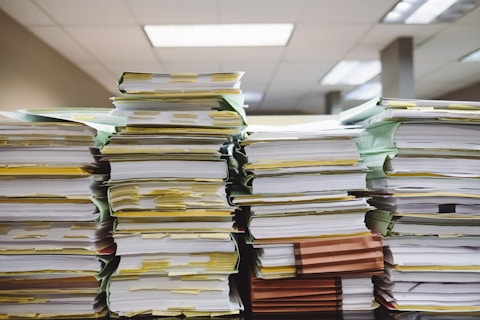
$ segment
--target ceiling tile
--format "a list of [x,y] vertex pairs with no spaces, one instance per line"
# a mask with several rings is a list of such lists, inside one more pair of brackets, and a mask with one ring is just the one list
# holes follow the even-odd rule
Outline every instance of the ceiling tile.
[[480,5],[473,10],[468,13],[457,22],[459,24],[469,24],[480,25]]
[[183,24],[206,23],[218,23],[219,21],[217,5],[217,0],[194,0],[196,1],[186,0],[127,0],[126,3],[135,17],[138,23],[143,24]]
[[242,0],[241,5],[240,6],[238,1],[230,0],[219,1],[219,11],[220,23],[285,23],[297,21],[300,19],[305,3],[310,3],[310,1],[289,1],[267,0],[257,1],[259,0]]
[[345,55],[344,59],[359,60],[379,60],[380,58],[380,51],[377,46],[373,45],[364,45],[360,44],[358,45],[357,45]]
[[334,25],[301,24],[296,26],[292,37],[290,40],[285,57],[285,61],[289,62],[304,61],[322,61],[334,59],[342,59],[355,45],[358,41],[359,37],[361,37],[371,28],[367,25]]
[[130,25],[135,23],[134,18],[123,1],[113,0],[41,0],[36,0],[36,3],[57,23],[62,26],[96,26],[119,25]]
[[249,83],[255,83],[262,82],[266,83],[271,81],[273,75],[276,69],[278,64],[269,62],[265,63],[234,62],[226,62],[222,64],[221,71],[225,72],[228,71],[241,71],[246,72],[242,78],[242,84]]
[[55,22],[50,19],[37,5],[30,0],[2,0],[0,3],[0,9],[4,11],[14,19],[25,26],[50,26],[55,25]]
[[414,74],[416,79],[418,79],[429,74],[429,73],[436,72],[434,71],[441,68],[446,64],[442,61],[418,61],[414,58]]
[[260,92],[264,95],[267,90],[267,88],[269,83],[267,82],[258,82],[260,81],[254,82],[249,81],[247,82],[242,82],[241,86],[241,90],[244,92]]
[[65,30],[71,37],[100,61],[106,64],[121,63],[135,64],[140,62],[145,63],[154,63],[158,62],[147,39],[141,28],[137,27],[69,27]]
[[57,27],[31,27],[30,31],[61,54],[66,58],[70,60],[76,64],[87,63],[91,63],[95,62],[95,58],[88,52],[80,46],[62,29]]
[[303,23],[312,22],[326,24],[348,24],[371,23],[377,23],[385,14],[389,9],[393,7],[397,0],[364,0],[360,1],[356,0],[326,1],[311,0],[307,1],[310,5],[305,5],[299,21]]
[[456,61],[463,56],[479,48],[480,44],[480,39],[479,26],[469,25],[458,25],[454,26],[449,26],[445,31],[416,48],[415,54],[417,59],[430,61],[435,60],[442,60],[450,62]]
[[298,85],[305,85],[309,87],[313,84],[318,83],[325,73],[332,67],[332,63],[319,62],[317,63],[296,63],[286,62],[278,66],[277,72],[272,80],[278,83],[290,83]]
[[397,38],[402,37],[412,37],[415,45],[422,43],[442,30],[446,27],[440,24],[428,25],[404,25],[382,24],[377,24],[372,27],[359,42],[359,45],[367,45],[377,47],[379,52]]

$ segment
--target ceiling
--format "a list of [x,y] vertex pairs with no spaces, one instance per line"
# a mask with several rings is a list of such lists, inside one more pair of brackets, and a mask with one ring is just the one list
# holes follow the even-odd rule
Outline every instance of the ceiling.
[[[331,91],[348,92],[353,86],[320,86],[320,79],[341,59],[379,59],[380,51],[399,37],[412,37],[414,44],[414,66],[416,98],[431,99],[480,81],[480,62],[460,63],[458,59],[480,47],[480,6],[455,23],[426,25],[387,25],[378,23],[386,12],[396,4],[396,0],[240,0],[0,0],[0,8],[41,39],[95,79],[114,95],[119,95],[116,84],[122,71],[153,72],[206,72],[245,71],[241,86],[243,92],[264,92],[263,101],[249,103],[248,114],[321,114],[325,112],[325,94]],[[153,48],[143,32],[142,24],[243,23],[263,23],[294,22],[295,28],[287,47],[215,48]],[[343,101],[344,109],[360,102]]]

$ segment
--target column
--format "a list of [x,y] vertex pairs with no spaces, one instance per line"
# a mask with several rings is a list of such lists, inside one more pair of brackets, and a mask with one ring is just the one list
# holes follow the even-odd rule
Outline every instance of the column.
[[341,92],[339,91],[330,91],[326,94],[325,99],[325,113],[328,114],[338,114],[342,111],[341,96]]
[[415,86],[413,64],[413,39],[410,37],[400,37],[392,42],[381,51],[381,62],[382,70],[381,75],[382,91],[382,95],[387,98],[396,98],[411,99],[415,98]]

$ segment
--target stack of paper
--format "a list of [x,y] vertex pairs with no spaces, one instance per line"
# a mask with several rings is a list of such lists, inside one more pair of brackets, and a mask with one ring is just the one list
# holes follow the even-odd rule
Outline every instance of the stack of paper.
[[181,97],[188,95],[210,95],[241,94],[240,86],[240,82],[243,72],[225,72],[203,73],[152,73],[130,72],[124,72],[121,76],[118,82],[118,87],[121,92],[127,94],[136,94],[143,95],[160,94],[175,95]]
[[479,102],[407,100],[381,99],[376,98],[359,107],[347,111],[341,116],[344,123],[361,123],[368,126],[359,140],[360,152],[371,170],[368,176],[370,203],[378,209],[367,213],[366,222],[370,229],[378,231],[384,235],[386,273],[376,279],[377,297],[388,309],[406,311],[452,312],[480,312],[480,260],[478,256],[480,245],[480,150]]
[[119,81],[119,89],[125,95],[112,98],[115,109],[111,111],[112,116],[124,119],[124,125],[119,126],[101,152],[104,159],[109,161],[111,169],[108,192],[112,215],[116,217],[113,234],[121,260],[109,286],[108,306],[115,316],[153,315],[158,316],[209,316],[239,314],[243,307],[231,275],[238,272],[239,254],[234,234],[238,230],[234,214],[236,207],[229,203],[230,174],[234,173],[231,154],[234,141],[241,135],[245,125],[243,97],[239,89],[241,73],[183,74],[152,74],[124,73]]
[[94,143],[96,131],[82,124],[67,122],[6,122],[0,124],[0,221],[0,318],[98,318],[106,315],[105,285],[112,267],[111,258],[115,249],[111,234],[112,224],[101,183],[107,176],[95,158],[98,151]]
[[245,189],[233,193],[234,202],[250,212],[247,243],[252,245],[254,256],[252,261],[250,281],[251,306],[253,314],[270,313],[295,313],[326,312],[348,310],[371,310],[375,307],[371,275],[381,273],[383,266],[382,246],[379,235],[370,233],[364,222],[366,212],[371,209],[366,198],[352,196],[349,191],[366,189],[365,167],[361,162],[355,139],[362,130],[319,121],[314,127],[287,127],[253,129],[241,143],[247,160],[243,168],[246,174],[243,184]]

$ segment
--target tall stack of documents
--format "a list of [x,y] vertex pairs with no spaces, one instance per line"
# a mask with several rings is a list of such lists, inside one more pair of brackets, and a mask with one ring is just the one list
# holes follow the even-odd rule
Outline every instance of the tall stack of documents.
[[249,134],[241,143],[246,161],[243,167],[246,175],[243,182],[244,189],[233,193],[234,203],[242,207],[250,213],[247,242],[252,247],[253,255],[249,278],[252,314],[287,314],[298,313],[341,312],[345,310],[362,310],[371,313],[375,306],[371,276],[382,272],[383,266],[382,245],[380,235],[369,232],[364,222],[366,212],[371,209],[366,198],[351,195],[350,191],[366,189],[366,168],[361,162],[355,139],[361,132],[360,128],[340,126],[337,122],[322,121],[302,126],[283,126],[268,128],[249,128]]
[[359,147],[362,155],[371,170],[368,176],[368,184],[371,203],[376,209],[367,214],[366,222],[369,228],[384,235],[385,274],[375,279],[377,299],[390,310],[441,313],[467,313],[480,311],[480,168],[480,102],[388,99],[376,98],[360,106],[346,111],[341,116],[343,123],[362,123],[366,128],[359,140]]
[[107,316],[105,293],[106,280],[112,268],[111,259],[115,249],[111,235],[112,221],[101,185],[107,174],[95,157],[99,152],[94,142],[96,131],[82,124],[70,122],[57,122],[50,118],[50,122],[2,122],[0,126],[0,317],[9,319],[24,318],[78,318],[87,319]]
[[125,72],[119,80],[119,89],[124,95],[112,98],[115,108],[111,115],[125,120],[102,150],[102,157],[110,162],[111,169],[108,194],[112,214],[116,219],[113,234],[120,263],[109,284],[108,306],[114,315],[131,317],[138,315],[169,316],[210,316],[239,314],[243,306],[232,277],[238,271],[239,253],[234,234],[237,230],[234,214],[236,208],[227,201],[230,184],[229,175],[235,173],[231,155],[233,143],[243,132],[245,125],[243,97],[239,88],[242,73],[172,74],[137,73]]

